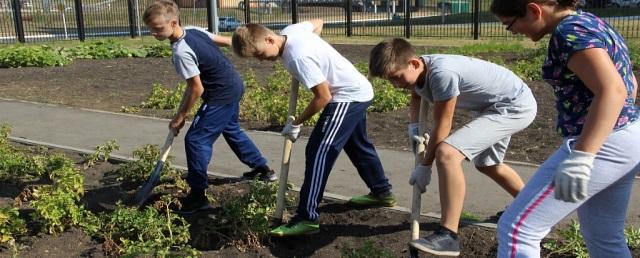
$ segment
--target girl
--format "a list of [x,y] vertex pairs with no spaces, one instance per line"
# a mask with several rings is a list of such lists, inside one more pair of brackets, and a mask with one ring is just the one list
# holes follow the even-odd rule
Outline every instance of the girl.
[[633,74],[627,46],[619,33],[603,20],[589,13],[575,10],[579,0],[493,0],[491,10],[510,32],[522,34],[534,41],[538,41],[546,35],[550,35],[547,57],[542,67],[542,76],[554,89],[558,114],[557,129],[564,139],[562,144],[541,166],[501,217],[498,223],[498,257],[540,257],[540,240],[547,235],[555,224],[577,209],[581,230],[591,257],[631,257],[624,236],[624,224],[631,188],[640,159],[640,126],[637,109],[634,104],[638,82]]

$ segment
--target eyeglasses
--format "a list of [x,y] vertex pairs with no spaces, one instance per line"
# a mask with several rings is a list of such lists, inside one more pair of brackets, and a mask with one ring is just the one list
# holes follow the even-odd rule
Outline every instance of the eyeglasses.
[[519,17],[515,17],[507,26],[505,29],[508,31],[511,31],[511,29],[514,24]]

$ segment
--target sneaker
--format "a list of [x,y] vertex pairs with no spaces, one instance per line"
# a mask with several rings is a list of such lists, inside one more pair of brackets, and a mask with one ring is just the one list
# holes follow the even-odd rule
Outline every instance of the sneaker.
[[253,180],[257,178],[261,181],[270,182],[276,181],[278,179],[274,171],[267,166],[263,166],[261,167],[257,167],[252,170],[253,171],[243,173],[243,178],[251,180]]
[[211,208],[207,199],[203,191],[198,193],[192,190],[187,196],[179,199],[181,204],[182,205],[172,205],[170,208],[175,212],[181,214],[191,214],[200,211],[206,210]]
[[368,206],[375,206],[392,207],[397,203],[395,196],[391,192],[387,192],[382,194],[377,195],[372,193],[366,195],[356,196],[350,199],[349,203],[357,205]]
[[317,221],[311,221],[299,218],[300,217],[294,217],[289,223],[279,226],[275,228],[270,231],[270,235],[280,237],[296,236],[305,235],[320,233],[319,224]]
[[436,255],[447,256],[459,256],[460,254],[459,240],[449,232],[445,229],[439,229],[431,235],[424,238],[417,239],[410,242],[409,245],[419,250]]

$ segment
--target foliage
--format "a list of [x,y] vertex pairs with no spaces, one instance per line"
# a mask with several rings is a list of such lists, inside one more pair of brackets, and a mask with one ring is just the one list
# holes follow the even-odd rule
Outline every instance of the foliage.
[[154,57],[159,58],[168,57],[172,56],[172,51],[171,46],[165,43],[154,43],[156,44],[144,45],[143,44],[142,48],[146,53],[146,57]]
[[35,210],[32,215],[35,221],[39,222],[43,225],[43,230],[51,234],[62,232],[70,226],[79,226],[86,229],[90,233],[97,230],[96,226],[94,225],[95,221],[89,211],[85,210],[80,203],[80,199],[84,193],[84,176],[74,167],[73,162],[61,154],[57,154],[49,157],[47,161],[46,172],[53,183],[50,185],[43,185],[35,187],[32,194],[34,199],[29,205]]
[[[269,219],[275,211],[278,187],[278,183],[269,183],[255,180],[250,183],[251,189],[249,193],[223,206],[222,218],[220,222],[220,228],[226,229],[229,238],[235,241],[239,248],[243,246],[255,247],[260,245],[260,239],[266,236],[271,223]],[[291,197],[287,196],[286,200],[289,205],[292,201]],[[287,189],[291,189],[290,184]]]
[[358,248],[354,249],[348,246],[344,246],[341,250],[341,257],[346,258],[391,258],[395,256],[391,251],[374,245],[372,241],[368,240]]
[[95,151],[91,154],[87,156],[84,162],[84,165],[85,169],[94,165],[100,160],[105,161],[109,160],[111,153],[116,150],[119,150],[120,146],[117,144],[115,140],[111,140],[104,143],[106,144],[99,145],[94,148]]
[[560,240],[552,240],[543,244],[544,248],[550,251],[550,254],[560,254],[569,255],[578,258],[589,258],[588,252],[580,231],[580,225],[577,221],[573,220],[567,229],[559,230],[561,238]]
[[0,145],[7,143],[8,138],[11,132],[11,127],[9,124],[5,123],[4,123],[0,125]]
[[[290,89],[291,83],[291,77],[280,63],[274,64],[274,72],[266,78],[267,82],[265,85],[261,85],[256,79],[254,71],[250,70],[244,75],[245,87],[245,94],[241,102],[240,115],[243,119],[278,124],[284,124],[286,120],[288,113],[289,100],[291,95]],[[298,95],[295,114],[301,114],[305,107],[312,100],[312,94],[301,85],[298,90]],[[315,124],[318,118],[317,114],[305,122],[305,125]]]
[[481,221],[481,218],[477,215],[471,212],[467,211],[463,211],[461,214],[461,218],[459,219],[466,221],[478,222]]
[[143,256],[160,257],[168,257],[172,256],[181,257],[197,257],[200,253],[187,244],[190,238],[189,225],[186,220],[172,213],[168,207],[170,202],[166,204],[164,214],[162,214],[152,207],[148,207],[142,211],[135,208],[130,208],[119,205],[111,214],[103,215],[104,226],[99,234],[104,239],[103,246],[103,251],[110,256],[135,257]]
[[637,228],[629,227],[625,229],[625,235],[626,241],[628,246],[632,249],[640,248],[640,228]]
[[70,58],[79,59],[106,59],[128,57],[145,57],[146,55],[145,51],[138,49],[132,49],[124,47],[122,43],[112,39],[107,39],[92,42],[82,43],[77,46],[70,48],[63,48],[62,51],[66,53]]
[[178,86],[172,90],[164,87],[158,83],[154,83],[152,86],[151,93],[148,99],[141,104],[142,108],[165,109],[175,109],[179,107],[181,99],[187,85],[183,83],[178,84]]
[[59,51],[46,45],[29,47],[23,46],[13,46],[0,49],[0,68],[33,67],[63,66],[70,63],[71,59],[67,57]]
[[11,248],[15,257],[18,251],[15,241],[17,236],[24,234],[27,230],[24,220],[20,218],[18,209],[13,207],[4,207],[0,209],[0,246],[7,246]]
[[[120,175],[117,180],[131,182],[141,182],[145,180],[154,168],[160,157],[160,148],[156,145],[147,144],[133,151],[133,156],[136,161],[127,163],[122,165],[119,170]],[[163,177],[174,173],[174,169],[171,168],[171,162],[172,158],[170,155],[165,162],[161,173]]]
[[[373,78],[371,81],[374,92],[374,97],[371,106],[369,107],[369,111],[378,112],[384,112],[396,110],[405,107],[409,104],[410,94],[406,91],[395,89],[388,80],[377,78]],[[355,66],[363,75],[368,76],[368,63],[356,63]]]

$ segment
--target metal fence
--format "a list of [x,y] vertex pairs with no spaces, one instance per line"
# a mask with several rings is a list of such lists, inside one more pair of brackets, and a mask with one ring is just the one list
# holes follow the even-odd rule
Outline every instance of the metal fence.
[[[217,22],[208,18],[213,16],[211,7],[213,0],[175,0],[181,9],[181,24],[186,25],[194,25],[208,28],[211,32],[216,25],[221,30],[232,30],[237,22],[224,23],[229,20],[261,23],[277,31],[288,24],[314,18],[322,18],[325,22],[323,33],[327,35],[398,37],[437,37],[470,38],[511,37],[510,35],[488,10],[491,1],[487,0],[217,0],[217,13],[220,18]],[[83,40],[88,37],[121,36],[129,36],[134,37],[149,34],[141,19],[142,11],[154,0],[0,0],[0,43],[27,42],[72,39]],[[613,6],[604,1],[586,1],[590,5],[584,9],[602,17],[616,28],[627,38],[640,38],[640,6]]]

